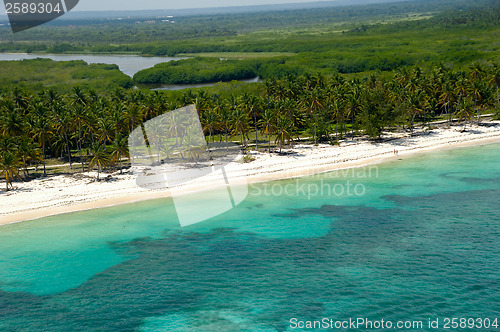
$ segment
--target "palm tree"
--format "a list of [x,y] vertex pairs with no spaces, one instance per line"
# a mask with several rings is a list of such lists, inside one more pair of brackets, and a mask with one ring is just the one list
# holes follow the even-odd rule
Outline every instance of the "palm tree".
[[423,78],[424,80],[423,72],[421,68],[420,67],[416,67],[411,70],[406,79],[406,83],[405,87],[408,91],[413,92],[415,92],[418,88],[422,88]]
[[339,129],[340,131],[340,136],[343,136],[343,131],[345,124],[346,102],[346,87],[344,84],[336,83],[337,80],[341,81],[337,79],[333,82],[332,82],[329,88],[331,90],[327,93],[327,97],[325,103],[328,112],[326,113],[330,114],[331,119],[335,121],[336,125],[336,139],[339,139]]
[[142,123],[143,119],[143,111],[138,105],[134,104],[129,104],[127,108],[126,106],[125,112],[125,116],[127,119],[129,123],[130,127],[130,132],[132,132],[138,124]]
[[280,151],[279,151],[281,154],[282,148],[287,142],[290,142],[292,136],[291,131],[292,122],[291,121],[288,117],[284,116],[280,116],[277,121],[276,126],[276,134],[277,132],[276,142],[279,143],[280,147]]
[[72,102],[73,104],[77,104],[82,106],[86,106],[88,102],[87,99],[87,97],[83,89],[79,87],[75,86],[72,90],[73,94],[71,96]]
[[25,122],[18,109],[14,109],[6,112],[4,116],[1,117],[1,121],[0,132],[5,136],[14,138],[15,141],[17,138],[24,134],[25,130]]
[[260,106],[260,100],[257,96],[253,95],[249,95],[246,93],[244,93],[241,99],[240,107],[244,108],[247,112],[247,116],[252,117],[255,134],[255,144],[257,150],[258,148],[258,139],[257,118]]
[[[177,143],[180,135],[180,137],[184,136],[185,132],[179,132],[179,130],[175,123],[169,123],[169,121],[165,121],[165,117],[163,117],[158,120],[156,120],[154,125],[149,127],[147,130],[147,142],[149,150],[151,157],[153,157],[152,152],[153,154],[152,147],[156,148],[157,162],[159,163],[164,155],[162,155],[163,147],[167,143],[168,135],[168,128],[172,129],[171,133],[175,134]],[[180,121],[185,120],[181,117],[175,118],[172,112],[170,119],[176,119],[174,121]],[[145,131],[145,126],[141,125],[141,126]],[[185,122],[182,124],[187,125],[187,123]]]
[[[166,123],[165,129],[171,136],[175,138],[175,143],[176,147],[180,147],[181,145],[179,140],[185,133],[188,124],[187,122],[189,119],[183,116],[176,112],[168,113],[168,120]],[[182,152],[181,155],[182,158]]]
[[474,99],[474,106],[476,109],[477,117],[477,121],[479,124],[480,120],[480,106],[479,108],[477,103],[482,104],[484,97],[484,91],[483,82],[481,81],[476,80],[472,82],[472,83],[469,87],[470,91],[469,89],[470,94]]
[[277,79],[275,77],[271,77],[264,82],[264,90],[265,94],[269,97],[274,96],[280,89],[278,85]]
[[467,78],[462,75],[459,75],[455,83],[455,88],[459,97],[459,103],[461,99],[466,96],[468,91],[470,82]]
[[499,65],[495,63],[490,70],[488,77],[488,82],[496,87],[496,104],[497,110],[499,110],[500,112],[500,98],[499,94],[500,78],[500,67]]
[[113,140],[113,135],[114,131],[113,128],[113,124],[107,119],[109,118],[101,118],[97,120],[97,135],[98,141],[105,145],[109,142]]
[[18,108],[21,110],[22,114],[26,114],[27,111],[30,105],[30,97],[26,95],[24,91],[21,89],[17,87],[16,86],[12,92],[13,94],[13,100]]
[[54,120],[54,130],[58,133],[63,136],[66,146],[68,156],[68,160],[70,165],[70,169],[72,169],[72,165],[71,152],[68,134],[68,130],[71,125],[71,112],[60,103],[58,102],[54,104],[53,108]]
[[87,120],[87,115],[86,108],[81,105],[75,105],[72,109],[72,121],[77,131],[77,142],[76,142],[82,168],[82,173],[84,170],[84,166],[82,152],[82,127],[85,123]]
[[361,107],[361,83],[357,80],[352,80],[348,86],[348,91],[346,96],[347,98],[346,102],[348,107],[346,116],[351,118],[351,126],[352,138],[354,138],[354,132],[355,118]]
[[473,113],[472,108],[473,104],[472,100],[468,97],[464,97],[466,98],[462,98],[458,105],[458,111],[457,115],[458,115],[460,121],[463,119],[465,119],[463,131],[466,131],[466,125],[468,120],[469,122],[471,118]]
[[[130,159],[130,156],[128,148],[128,142],[127,138],[123,138],[119,133],[112,142],[111,146],[109,148],[110,155],[111,159],[111,163],[115,165],[124,157]],[[120,174],[122,173],[122,169],[120,166]]]
[[[102,109],[96,104],[90,104],[84,108],[86,108],[86,113],[87,117],[84,129],[83,136],[89,138],[93,145],[97,136],[96,134],[98,122],[99,120],[105,118]],[[87,148],[87,154],[89,152]]]
[[316,86],[310,90],[306,92],[305,98],[306,108],[310,111],[308,112],[313,113],[314,117],[314,144],[317,144],[317,117],[318,109],[323,108],[323,97],[322,92],[320,87]]
[[161,103],[161,99],[159,93],[159,91],[153,91],[145,95],[143,99],[142,106],[144,117],[147,120],[157,117],[160,113],[162,108]]
[[54,104],[60,101],[61,99],[61,98],[57,92],[52,88],[51,88],[47,90],[45,94],[46,99],[49,104]]
[[407,96],[408,100],[409,112],[409,117],[410,121],[409,126],[413,131],[415,118],[419,115],[425,113],[425,106],[426,96],[424,91],[418,88],[414,91],[409,91]]
[[[302,111],[297,101],[291,97],[286,96],[285,99],[279,101],[275,103],[275,107],[278,111],[278,115],[282,115],[288,117],[292,123],[292,128],[291,126],[292,135],[294,130],[298,128],[305,123],[303,117],[299,115],[304,112],[302,108]],[[298,131],[297,135],[298,136]]]
[[91,150],[92,156],[89,163],[88,168],[89,170],[93,168],[95,166],[97,166],[97,180],[99,180],[100,173],[103,169],[109,165],[110,165],[110,156],[106,150],[106,146],[101,144],[96,143],[92,146]]
[[451,83],[447,81],[447,82],[444,83],[440,97],[440,101],[444,108],[447,115],[447,118],[448,122],[451,122],[453,112],[449,110],[452,106],[454,102],[455,98],[454,92],[455,92]]
[[333,100],[332,105],[333,116],[336,122],[336,138],[338,141],[339,137],[339,120],[340,122],[340,138],[342,138],[343,132],[342,127],[343,129],[343,124],[345,123],[344,118],[344,112],[345,104],[343,99],[339,97],[338,97]]
[[298,101],[293,101],[293,106],[294,107],[290,108],[289,117],[291,119],[292,123],[292,131],[294,131],[296,135],[297,139],[299,139],[300,129],[305,127],[304,126],[307,122],[307,114],[305,114],[301,108],[297,105]]
[[118,102],[112,104],[111,108],[109,109],[109,113],[107,117],[112,124],[115,136],[119,133],[129,132],[129,126],[127,125],[126,114],[124,107],[124,105]]
[[17,147],[13,140],[14,139],[12,139],[8,137],[0,137],[0,153],[5,152],[15,152],[15,151]]
[[[123,102],[127,100],[127,97],[123,88],[116,88],[113,92],[111,97],[113,101],[118,102]],[[133,93],[131,96],[132,98],[137,95]],[[140,91],[139,92],[140,94]]]
[[477,62],[473,62],[469,67],[470,70],[469,75],[469,76],[472,81],[477,81],[481,80],[484,76],[485,75],[485,71],[481,64]]
[[209,100],[207,93],[203,90],[199,90],[201,91],[198,91],[194,100],[194,103],[197,110],[199,114],[204,111],[210,109]]
[[0,175],[4,177],[6,182],[6,191],[9,191],[9,186],[10,184],[12,189],[12,180],[17,177],[21,180],[18,174],[19,170],[20,163],[16,156],[11,152],[3,152],[0,156]]
[[210,143],[212,139],[212,135],[215,131],[218,125],[219,119],[218,115],[215,111],[211,110],[209,110],[202,113],[201,114],[201,123],[204,131],[208,131],[209,134],[208,143]]
[[180,96],[180,100],[179,100],[182,105],[183,106],[193,104],[196,98],[196,96],[192,89],[188,89]]
[[[215,102],[214,109],[218,115],[220,128],[224,131],[225,139],[226,142],[228,142],[228,137],[230,125],[230,121],[231,115],[224,100],[223,99],[219,99]],[[220,140],[222,143],[222,137],[221,135]]]
[[40,153],[39,149],[36,144],[32,142],[29,138],[24,136],[19,143],[17,148],[16,155],[22,162],[24,168],[24,172],[25,176],[29,176],[28,169],[28,162],[35,161],[41,161]]
[[232,130],[232,135],[234,135],[238,133],[239,132],[241,136],[241,144],[246,147],[245,135],[248,130],[249,125],[248,120],[248,118],[246,112],[241,108],[237,108],[232,111],[231,118],[230,118]]
[[261,115],[261,119],[258,122],[259,125],[261,129],[267,137],[268,141],[268,152],[270,153],[271,140],[270,135],[273,131],[274,127],[276,114],[275,113],[271,108],[265,108]]
[[197,164],[199,160],[203,160],[204,155],[206,152],[206,143],[203,137],[198,134],[198,128],[196,125],[192,125],[186,128],[186,135],[183,136],[182,141],[182,145],[183,149],[192,160]]
[[485,74],[484,69],[479,63],[475,62],[469,66],[470,70],[469,75],[470,80],[470,84],[469,89],[474,97],[474,106],[477,112],[477,120],[479,124],[480,118],[479,109],[477,106],[478,101],[481,101],[482,97],[482,80]]
[[46,144],[50,142],[51,135],[53,134],[53,129],[50,121],[47,117],[43,116],[38,116],[35,120],[32,130],[33,137],[37,140],[42,149],[43,161],[43,175],[46,176]]

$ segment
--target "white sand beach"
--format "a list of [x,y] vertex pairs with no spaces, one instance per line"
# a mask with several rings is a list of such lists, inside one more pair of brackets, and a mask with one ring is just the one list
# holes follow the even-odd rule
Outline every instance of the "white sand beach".
[[[241,181],[256,182],[310,175],[331,170],[367,165],[409,156],[413,154],[446,148],[500,142],[500,121],[494,121],[482,126],[473,125],[468,127],[466,132],[461,132],[462,126],[454,126],[448,129],[436,129],[429,131],[420,131],[400,133],[388,133],[383,136],[385,142],[375,142],[360,139],[341,142],[340,146],[321,144],[317,146],[307,145],[296,145],[292,148],[284,148],[284,154],[251,151],[256,160],[249,163],[238,164],[239,170],[234,170],[233,177],[240,177]],[[109,181],[95,181],[95,171],[71,176],[60,175],[24,182],[15,182],[13,191],[0,191],[0,225],[43,217],[51,215],[165,197],[170,195],[170,189],[147,190],[136,185],[136,176],[130,172],[122,174],[118,172],[101,174],[102,178],[112,175]],[[187,192],[203,190],[214,185],[209,179],[203,182],[194,181],[177,188]],[[0,189],[4,186],[5,182],[0,182]]]

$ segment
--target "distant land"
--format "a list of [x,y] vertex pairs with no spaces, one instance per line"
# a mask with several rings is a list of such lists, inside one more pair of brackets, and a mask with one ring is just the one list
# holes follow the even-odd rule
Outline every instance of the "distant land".
[[[125,18],[138,18],[164,16],[185,16],[208,15],[233,14],[259,12],[282,11],[302,9],[340,7],[381,3],[402,2],[415,1],[413,0],[358,0],[354,1],[350,0],[339,0],[335,1],[324,1],[299,3],[281,4],[241,6],[180,9],[137,10],[115,11],[78,11],[77,7],[72,11],[57,19],[56,21],[86,20],[90,19]],[[0,21],[7,21],[7,15],[0,15]],[[6,13],[2,7],[1,13]],[[47,24],[53,24],[53,22]]]

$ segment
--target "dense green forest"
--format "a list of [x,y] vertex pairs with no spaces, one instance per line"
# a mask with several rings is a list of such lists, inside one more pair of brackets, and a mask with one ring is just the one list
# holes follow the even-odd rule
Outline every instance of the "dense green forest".
[[14,86],[27,90],[38,91],[44,88],[54,88],[61,92],[69,92],[72,86],[79,86],[92,89],[105,90],[112,90],[118,87],[129,88],[133,87],[134,83],[131,78],[121,72],[117,65],[95,64],[88,64],[80,60],[61,62],[38,58],[39,59],[15,61],[0,61],[0,92],[9,90]]
[[214,58],[205,58],[197,57],[191,59],[172,61],[158,64],[152,68],[140,71],[134,75],[134,80],[139,83],[151,83],[186,84],[227,81],[257,77],[255,61],[249,60],[221,60]]
[[[343,139],[361,136],[379,139],[385,130],[413,130],[417,123],[426,126],[433,120],[459,121],[464,130],[483,113],[499,114],[500,60],[499,56],[500,8],[495,1],[421,1],[375,6],[337,8],[333,11],[319,10],[265,13],[257,17],[247,14],[186,17],[186,24],[172,25],[165,29],[159,25],[137,25],[133,22],[101,23],[73,27],[55,26],[41,27],[16,34],[16,41],[1,28],[2,50],[31,48],[51,52],[133,52],[151,55],[189,53],[194,58],[161,64],[137,73],[133,80],[119,71],[116,65],[89,65],[81,61],[59,62],[42,59],[0,63],[0,173],[7,181],[7,189],[14,178],[27,179],[51,172],[61,172],[59,168],[45,168],[47,163],[69,163],[74,171],[127,166],[127,137],[132,130],[146,121],[170,110],[191,104],[196,105],[208,141],[237,140],[244,147],[278,151],[299,139],[336,144]],[[225,81],[257,76],[264,80],[259,83],[220,83],[210,87],[177,91],[154,91],[132,88],[135,83],[192,83]],[[43,166],[43,172],[28,169],[32,165]],[[251,25],[252,20],[270,20]],[[127,31],[131,38],[121,40]]]
[[[130,53],[149,55],[183,55],[196,56],[201,54],[215,59],[198,59],[164,64],[142,71],[135,76],[136,82],[143,84],[174,83],[195,83],[225,81],[259,76],[263,78],[299,75],[309,72],[334,73],[360,73],[368,71],[389,71],[405,66],[426,66],[444,62],[461,66],[477,60],[499,60],[500,4],[496,1],[487,0],[475,1],[431,1],[421,0],[398,3],[288,11],[198,16],[176,18],[176,24],[136,24],[134,20],[97,21],[89,25],[65,26],[42,26],[13,35],[6,27],[0,29],[0,51],[15,51],[61,53],[82,53],[91,52]],[[236,53],[243,59],[240,63],[233,60]],[[232,58],[226,61],[214,61],[221,58]],[[246,59],[245,55],[250,53],[253,59]],[[119,85],[124,86],[130,84],[124,81]]]
[[[280,30],[254,33],[217,41],[211,39],[194,45],[191,39],[178,42],[186,44],[172,54],[180,51],[195,55],[201,52],[214,58],[195,58],[181,61],[164,63],[137,73],[134,78],[136,83],[145,84],[170,84],[214,82],[250,78],[259,76],[264,79],[292,75],[300,75],[310,72],[319,72],[327,75],[333,73],[361,73],[369,71],[391,71],[401,67],[419,65],[424,67],[440,63],[452,63],[457,66],[465,66],[473,61],[486,60],[498,61],[500,52],[498,41],[500,26],[500,9],[493,7],[437,14],[432,18],[413,21],[397,21],[389,24],[361,25],[346,32],[318,30],[313,29],[286,35]],[[71,74],[72,81],[62,75],[56,80],[70,86],[76,85],[78,77],[86,79],[82,82],[93,88],[102,88],[104,82],[111,81],[108,86],[118,85],[129,88],[132,84],[128,78],[111,71],[98,73],[97,66],[91,64],[83,74]],[[52,81],[59,76],[47,69],[49,76],[45,77],[43,71],[29,71],[29,62],[18,68],[14,66],[0,72],[8,79],[2,81],[4,86],[17,81],[26,84],[38,82],[38,86],[55,87]],[[50,49],[54,52],[84,51],[69,44],[57,44]],[[157,47],[150,46],[143,50],[147,53],[157,54]],[[168,47],[172,50],[178,44],[170,43]],[[258,42],[259,38],[268,40],[264,43]],[[238,55],[241,60],[235,60],[234,54]],[[52,69],[56,64],[46,65]],[[244,55],[252,52],[248,59]]]
[[[498,64],[482,65],[474,62],[466,71],[455,71],[441,64],[427,71],[417,67],[397,71],[389,76],[372,74],[362,79],[350,79],[338,74],[327,76],[312,74],[269,79],[263,84],[222,84],[208,89],[192,90],[170,93],[158,91],[127,91],[120,88],[109,94],[74,87],[70,93],[61,94],[53,90],[44,90],[36,94],[16,88],[0,96],[0,170],[9,184],[14,177],[20,177],[20,169],[24,178],[29,178],[28,165],[43,164],[43,175],[47,172],[45,165],[47,158],[57,158],[83,170],[116,166],[122,158],[128,157],[128,136],[131,131],[145,121],[176,108],[191,104],[196,105],[208,141],[237,139],[244,147],[251,143],[270,150],[272,145],[280,149],[302,136],[310,136],[313,142],[324,141],[334,144],[346,136],[366,135],[378,139],[384,130],[396,127],[412,129],[416,122],[426,123],[437,118],[450,121],[454,118],[461,120],[465,130],[468,122],[478,121],[481,113],[495,111],[498,116],[499,100],[500,68]],[[172,142],[166,137],[167,146]]]
[[[313,42],[304,45],[300,42],[303,37],[313,37],[321,32],[322,38],[349,31],[364,30],[370,27],[397,22],[404,24],[428,18],[434,19],[433,24],[459,25],[466,21],[476,20],[478,16],[472,13],[489,8],[484,12],[494,24],[498,23],[498,2],[493,0],[470,1],[466,0],[420,0],[384,4],[262,12],[254,13],[201,15],[175,17],[175,24],[164,22],[156,17],[142,18],[130,18],[87,21],[55,20],[53,24],[45,25],[16,34],[12,34],[8,26],[0,27],[0,51],[16,51],[79,52],[83,51],[102,52],[132,52],[161,55],[182,53],[187,50],[198,47],[221,51],[249,51],[244,48],[251,48],[260,51],[271,48],[278,50],[285,47],[293,51],[317,51]],[[285,40],[272,38],[279,33]],[[225,43],[231,39],[234,43]],[[137,25],[137,21],[144,22]],[[147,21],[156,23],[143,23]]]
[[294,55],[247,59],[238,64],[233,61],[225,60],[219,61],[219,66],[215,68],[213,59],[195,59],[176,64],[164,64],[139,72],[134,78],[141,83],[179,83],[182,73],[186,76],[186,83],[218,81],[219,74],[226,79],[228,75],[235,79],[259,76],[263,78],[287,76],[291,74],[298,75],[313,71],[327,74],[332,72],[347,73],[357,73],[369,71],[389,71],[406,66],[451,62],[457,65],[467,64],[475,60],[493,60],[498,61],[500,52],[498,41],[500,29],[500,5],[466,11],[455,11],[438,14],[431,18],[412,21],[398,21],[390,24],[378,23],[371,25],[361,25],[348,31],[307,30],[287,33],[279,30],[267,31],[218,40],[211,39],[197,43],[187,40],[151,47],[145,51],[149,54],[185,54],[212,53],[224,57],[225,52],[286,52]]

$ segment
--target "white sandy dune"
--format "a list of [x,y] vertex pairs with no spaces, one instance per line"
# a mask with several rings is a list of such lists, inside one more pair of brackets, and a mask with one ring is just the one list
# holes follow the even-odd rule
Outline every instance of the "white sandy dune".
[[[230,178],[243,181],[254,182],[308,175],[335,169],[366,165],[410,155],[414,153],[459,146],[500,142],[500,120],[486,125],[469,127],[467,132],[460,132],[462,127],[454,127],[423,132],[392,134],[383,137],[393,139],[380,143],[363,140],[345,141],[339,146],[321,145],[296,145],[292,148],[283,149],[287,154],[281,155],[262,152],[251,152],[256,159],[252,162],[229,167]],[[14,182],[15,191],[0,191],[0,225],[66,212],[89,209],[170,196],[170,189],[160,189],[150,190],[139,187],[136,183],[136,175],[129,173],[102,174],[101,178],[111,175],[110,181],[95,181],[95,172],[69,176],[61,175],[25,182]],[[175,188],[187,192],[203,190],[214,185],[213,179],[209,176],[201,180],[197,180]],[[0,181],[0,189],[6,184]],[[395,155],[394,150],[398,151],[398,156]]]

